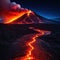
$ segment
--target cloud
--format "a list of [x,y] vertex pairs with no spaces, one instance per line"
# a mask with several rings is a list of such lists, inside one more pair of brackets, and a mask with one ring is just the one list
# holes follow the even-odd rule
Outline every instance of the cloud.
[[20,4],[16,4],[16,2],[11,2],[10,7],[11,5],[11,9],[17,10],[15,9],[21,9],[21,5]]
[[0,0],[0,10],[3,9],[4,10],[6,10],[10,9],[8,10],[13,9],[13,10],[20,9],[25,9],[23,8],[22,8],[20,4],[15,3],[17,2],[12,2],[9,0]]
[[[0,23],[2,23],[6,21],[7,19],[6,14],[2,12],[7,12],[5,11],[10,12],[19,12],[19,13],[23,11],[27,12],[26,11],[29,9],[23,8],[22,9],[21,5],[16,3],[17,2],[12,2],[9,0],[0,0],[0,13],[1,11],[0,18]],[[9,16],[8,12],[7,15],[8,16]],[[13,13],[9,14],[12,15],[12,14]],[[1,18],[1,16],[2,16],[2,17]]]

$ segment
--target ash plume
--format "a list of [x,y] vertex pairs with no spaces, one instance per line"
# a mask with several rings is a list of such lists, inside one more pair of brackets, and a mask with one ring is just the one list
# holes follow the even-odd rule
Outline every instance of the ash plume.
[[[21,5],[16,3],[17,2],[12,2],[9,0],[0,0],[0,23],[3,23],[5,20],[5,16],[8,16],[6,14],[10,13],[8,12],[17,12],[26,11],[27,9],[21,7]],[[9,14],[11,15],[13,13]]]
[[0,0],[0,11],[2,9],[6,10],[12,8],[17,9],[17,8],[21,9],[21,5],[16,3],[17,2],[12,2],[9,0]]

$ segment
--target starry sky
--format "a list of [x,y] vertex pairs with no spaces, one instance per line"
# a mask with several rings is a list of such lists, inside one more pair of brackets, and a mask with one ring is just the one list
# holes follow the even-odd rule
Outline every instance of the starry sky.
[[60,1],[58,0],[12,0],[10,1],[14,1],[20,4],[21,4],[22,7],[27,8],[34,11],[35,12],[41,16],[42,16],[49,19],[60,18]]

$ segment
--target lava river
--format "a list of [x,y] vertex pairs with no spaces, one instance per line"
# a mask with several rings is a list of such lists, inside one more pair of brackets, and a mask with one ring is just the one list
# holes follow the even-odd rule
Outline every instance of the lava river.
[[[29,37],[26,37],[27,38],[31,37],[31,40],[29,42],[27,41],[26,45],[28,45],[29,46],[29,49],[27,49],[26,56],[23,56],[23,57],[17,57],[15,59],[12,60],[50,60],[49,58],[47,58],[47,56],[46,56],[46,52],[44,52],[44,50],[37,48],[36,44],[35,43],[37,42],[37,38],[43,36],[43,35],[49,35],[51,33],[50,31],[41,30],[33,27],[29,27],[29,29],[31,29],[37,32],[37,33],[33,34],[33,37],[31,33]],[[41,54],[39,54],[39,51],[42,51],[40,52]],[[36,52],[35,50],[37,50]],[[40,55],[41,57],[39,57]],[[39,47],[42,48],[42,47]],[[35,52],[34,52],[35,51]],[[38,58],[39,57],[39,58]]]

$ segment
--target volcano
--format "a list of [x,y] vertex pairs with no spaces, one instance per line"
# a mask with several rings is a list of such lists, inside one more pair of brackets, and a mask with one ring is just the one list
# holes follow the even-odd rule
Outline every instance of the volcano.
[[[34,24],[41,23],[54,23],[54,21],[48,20],[48,19],[41,16],[30,10],[29,10],[23,14],[22,14],[23,15],[19,17],[17,16],[12,19],[11,22],[5,23],[8,24],[31,24],[36,23]],[[21,14],[17,14],[20,15],[21,15]]]

